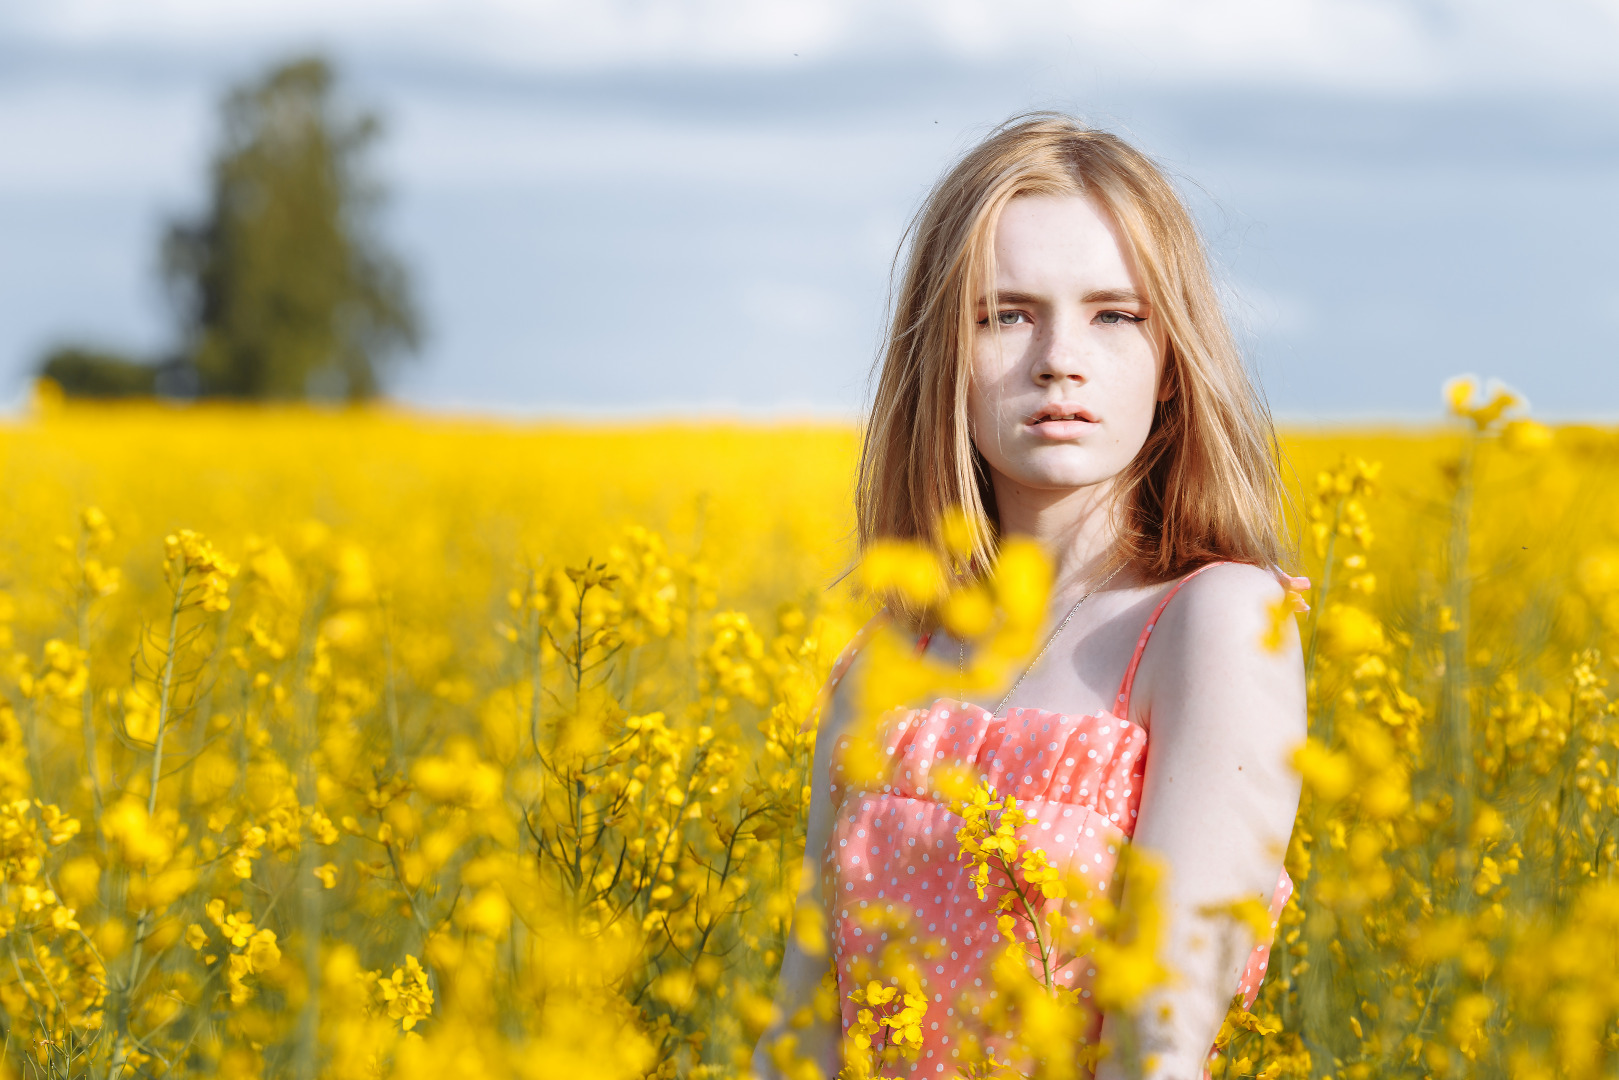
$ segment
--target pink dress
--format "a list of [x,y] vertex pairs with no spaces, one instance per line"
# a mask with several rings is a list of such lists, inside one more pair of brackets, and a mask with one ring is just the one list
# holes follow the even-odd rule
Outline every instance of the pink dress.
[[[847,790],[842,759],[849,741],[841,738],[830,759],[830,792],[836,820],[821,869],[845,1032],[854,1023],[859,1006],[850,1001],[862,957],[874,961],[884,945],[874,915],[900,910],[915,946],[929,954],[918,975],[929,1002],[918,1059],[894,1067],[918,1077],[954,1076],[969,1023],[987,1047],[998,1040],[972,1021],[967,1004],[989,985],[991,964],[1004,947],[997,929],[993,885],[980,902],[958,857],[957,829],[963,824],[928,783],[930,770],[944,765],[965,766],[995,786],[999,796],[1014,795],[1031,822],[1019,830],[1027,848],[1043,847],[1051,864],[1118,896],[1112,877],[1119,851],[1135,832],[1149,733],[1127,720],[1133,679],[1157,619],[1181,587],[1204,567],[1181,579],[1156,607],[1141,633],[1110,713],[1075,717],[1031,708],[1014,708],[1001,718],[976,705],[941,699],[926,710],[912,710],[886,733],[882,743],[893,764],[880,790]],[[1269,940],[1254,947],[1237,989],[1251,1008],[1267,968]],[[1058,968],[1058,980],[1089,998],[1089,964],[1080,956]],[[1284,869],[1271,899],[1272,929],[1294,886]],[[864,629],[835,664],[829,686],[841,679],[865,638]],[[1098,1010],[1088,1009],[1084,1038],[1094,1046],[1102,1023]]]

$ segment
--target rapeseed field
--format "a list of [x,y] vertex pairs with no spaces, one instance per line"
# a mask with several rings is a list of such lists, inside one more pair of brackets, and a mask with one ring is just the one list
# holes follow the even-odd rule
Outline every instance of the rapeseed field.
[[[773,1030],[773,1058],[796,1079],[815,1075],[794,1041],[808,1016],[774,1017],[771,982],[793,919],[817,692],[834,657],[871,611],[853,585],[916,570],[919,552],[849,575],[854,431],[832,425],[522,425],[393,413],[44,403],[0,434],[0,1010],[5,1068],[19,1077],[742,1077],[759,1032]],[[1284,913],[1260,1001],[1228,1017],[1214,1075],[1278,1077],[1609,1077],[1619,1061],[1619,726],[1607,689],[1619,620],[1619,432],[1533,424],[1510,399],[1461,382],[1427,431],[1289,431],[1284,439],[1303,574],[1312,738],[1295,756],[1307,787],[1287,861],[1299,891]],[[995,846],[1020,812],[963,783],[962,856],[1050,898],[1063,888],[1039,853]],[[928,1004],[896,980],[864,986],[853,1073],[900,1070]],[[1120,1009],[1158,981],[1154,913],[1107,911],[1090,943]],[[1023,955],[997,969],[1006,1010],[1045,1051],[1044,1075],[1073,1074],[1059,992],[1026,975]],[[1025,566],[961,614],[1003,655],[1030,644],[1040,573]],[[825,949],[824,930],[808,911],[796,923],[803,948]],[[1009,1066],[962,1061],[978,1076]]]

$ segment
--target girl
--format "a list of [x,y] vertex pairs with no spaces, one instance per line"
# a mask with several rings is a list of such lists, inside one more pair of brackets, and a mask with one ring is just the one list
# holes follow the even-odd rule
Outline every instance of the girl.
[[[1055,584],[1045,647],[1000,701],[942,701],[915,710],[885,738],[895,761],[946,755],[976,771],[1039,818],[1024,831],[1058,867],[1085,866],[1091,884],[1105,886],[1126,841],[1154,851],[1169,869],[1157,902],[1168,918],[1164,960],[1179,976],[1140,1009],[1135,1043],[1149,1077],[1198,1078],[1233,994],[1256,995],[1270,944],[1212,909],[1251,897],[1277,913],[1292,887],[1280,865],[1301,790],[1287,758],[1305,734],[1305,687],[1298,638],[1289,618],[1280,649],[1260,645],[1282,596],[1278,469],[1269,418],[1245,372],[1221,312],[1201,245],[1186,209],[1155,165],[1121,139],[1052,114],[1014,120],[970,151],[935,188],[916,221],[864,441],[857,498],[860,545],[895,537],[944,547],[939,524],[949,507],[967,512],[978,573],[993,563],[998,538],[1020,533],[1041,543],[1055,562]],[[958,819],[937,799],[895,777],[875,790],[848,790],[838,756],[854,708],[848,684],[860,676],[859,638],[834,669],[832,698],[817,739],[804,871],[805,896],[825,910],[845,1029],[854,1021],[855,960],[864,950],[853,908],[900,903],[938,946],[918,988],[928,1004],[916,1061],[897,1064],[900,1074],[952,1077],[961,1064],[971,987],[988,981],[993,929],[955,852]],[[802,1015],[828,966],[789,939],[777,1000],[783,1016]],[[799,1047],[834,1075],[843,1063],[836,1020],[801,1031]],[[919,646],[953,667],[967,656],[965,644],[916,624]],[[1111,1045],[1121,1020],[1089,1014],[1086,1041]],[[1060,976],[1087,998],[1091,969],[1081,957]],[[754,1060],[760,1075],[772,1074],[769,1032]],[[1099,1077],[1124,1075],[1117,1054],[1098,1066]]]

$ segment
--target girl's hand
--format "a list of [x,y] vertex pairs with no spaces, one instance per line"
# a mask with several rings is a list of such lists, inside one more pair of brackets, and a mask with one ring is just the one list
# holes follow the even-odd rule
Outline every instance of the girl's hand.
[[1274,566],[1272,572],[1278,582],[1283,588],[1291,604],[1291,611],[1302,614],[1311,610],[1304,598],[1312,588],[1310,579],[1302,576],[1290,576],[1278,566]]

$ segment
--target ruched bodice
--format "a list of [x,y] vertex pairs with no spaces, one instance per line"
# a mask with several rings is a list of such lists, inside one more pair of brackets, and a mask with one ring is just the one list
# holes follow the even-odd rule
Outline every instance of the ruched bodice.
[[[1088,808],[1116,826],[1134,816],[1145,762],[1146,733],[1136,725],[1106,714],[1076,718],[1035,709],[1012,709],[1006,717],[996,717],[977,705],[941,700],[932,707],[898,722],[883,750],[895,760],[884,788],[893,795],[935,798],[928,779],[937,766],[965,767],[972,775],[993,785],[999,793],[1025,801],[1050,801]],[[839,783],[837,762],[831,782],[836,793]]]
[[[938,783],[964,774],[991,784],[1000,796],[1014,795],[1029,821],[1017,830],[1025,850],[1039,847],[1057,870],[1116,900],[1121,884],[1113,875],[1121,850],[1134,833],[1149,745],[1148,731],[1112,713],[1076,716],[1018,707],[999,717],[976,705],[941,699],[930,707],[902,713],[882,732],[880,750],[889,763],[879,784],[852,785],[848,735],[837,738],[829,762],[829,789],[836,822],[820,867],[846,1030],[855,1022],[858,1007],[847,995],[869,977],[886,944],[899,943],[929,1001],[918,1059],[895,1066],[917,1076],[955,1076],[968,1034],[991,1046],[1005,1042],[975,1019],[991,986],[990,967],[1005,947],[996,919],[997,879],[980,901],[960,855],[956,833],[963,825]],[[1057,956],[1056,984],[1076,990],[1082,1003],[1089,998],[1092,969],[1086,957]],[[1268,964],[1269,940],[1257,943],[1236,989],[1251,1006]],[[1126,713],[1134,671],[1166,596],[1144,630],[1118,695],[1118,712]],[[1083,897],[1072,897],[1060,902],[1075,934],[1086,931]],[[1271,897],[1272,925],[1291,894],[1292,884],[1284,870]],[[1087,1008],[1082,1037],[1094,1044],[1102,1021],[1096,1010]],[[834,685],[861,644],[859,637],[834,672]],[[1032,937],[1026,922],[1016,932]]]

